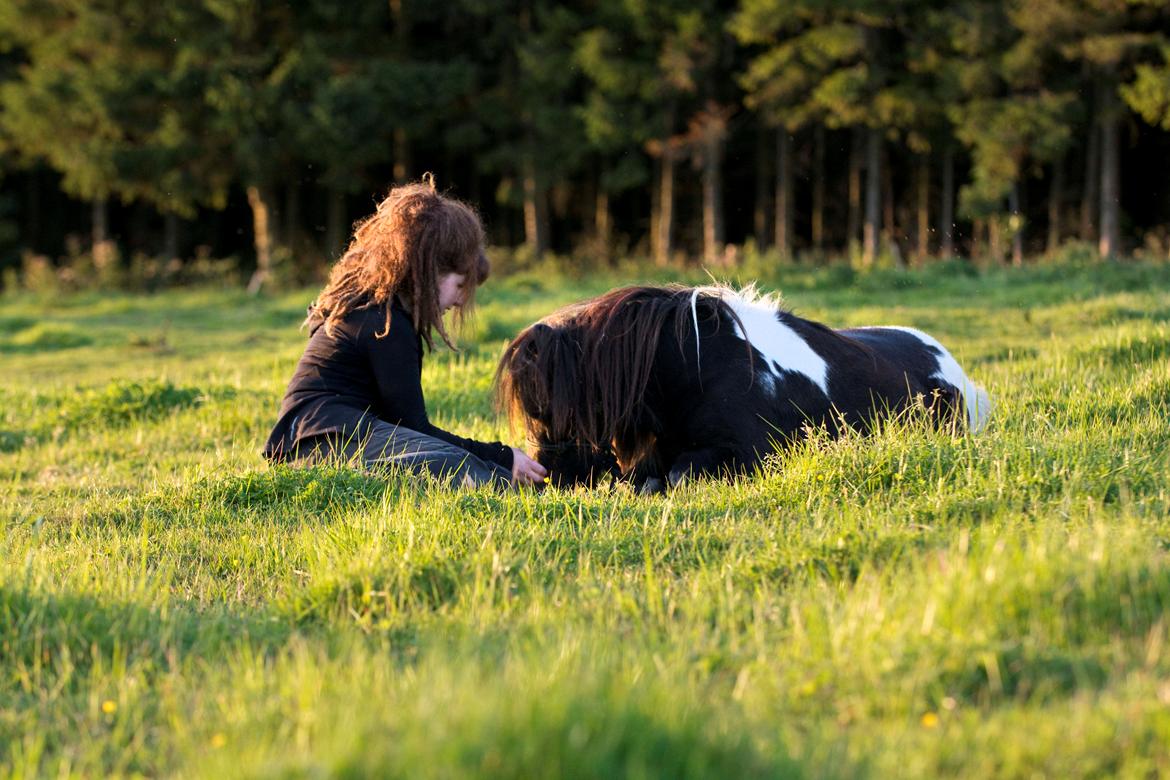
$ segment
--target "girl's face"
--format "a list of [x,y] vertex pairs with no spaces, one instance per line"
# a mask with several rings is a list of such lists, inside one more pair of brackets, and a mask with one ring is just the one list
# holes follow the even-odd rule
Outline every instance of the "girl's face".
[[465,274],[453,273],[446,273],[439,277],[439,304],[441,312],[445,312],[455,306],[462,306],[466,300],[466,294],[465,285],[467,280]]

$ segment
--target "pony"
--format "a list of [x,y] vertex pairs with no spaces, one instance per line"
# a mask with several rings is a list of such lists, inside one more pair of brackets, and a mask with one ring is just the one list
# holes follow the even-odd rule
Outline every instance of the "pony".
[[629,479],[640,492],[656,492],[694,477],[744,474],[755,470],[766,455],[800,440],[816,427],[836,436],[848,428],[867,432],[880,420],[916,407],[925,409],[933,424],[977,431],[985,426],[992,406],[987,392],[972,382],[945,347],[922,331],[900,327],[833,328],[792,314],[774,295],[723,286],[687,287],[672,285],[624,287],[558,310],[520,332],[505,348],[495,375],[496,399],[512,421],[525,429],[538,461],[548,468],[553,485],[593,484],[605,475]]

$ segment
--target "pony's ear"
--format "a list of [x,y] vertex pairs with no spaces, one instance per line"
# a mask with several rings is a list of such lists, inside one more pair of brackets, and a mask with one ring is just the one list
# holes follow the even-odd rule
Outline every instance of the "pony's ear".
[[553,337],[553,329],[549,326],[543,323],[536,323],[530,327],[525,341],[524,350],[527,357],[533,358],[541,352],[541,347],[547,345]]

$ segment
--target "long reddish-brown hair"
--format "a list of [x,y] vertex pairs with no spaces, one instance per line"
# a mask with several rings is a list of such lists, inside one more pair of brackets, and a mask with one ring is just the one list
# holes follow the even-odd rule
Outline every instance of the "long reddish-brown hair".
[[393,187],[377,207],[375,213],[357,223],[349,247],[331,270],[329,280],[311,307],[309,321],[321,320],[328,334],[353,310],[373,304],[385,310],[385,328],[376,335],[383,338],[390,330],[392,297],[397,296],[409,310],[415,328],[429,348],[433,350],[432,330],[450,347],[455,348],[444,325],[439,300],[439,280],[443,274],[454,273],[466,275],[464,302],[457,309],[455,317],[460,321],[472,307],[476,287],[486,279],[491,269],[484,251],[484,231],[477,213],[469,205],[437,192],[432,176],[427,176],[420,182]]

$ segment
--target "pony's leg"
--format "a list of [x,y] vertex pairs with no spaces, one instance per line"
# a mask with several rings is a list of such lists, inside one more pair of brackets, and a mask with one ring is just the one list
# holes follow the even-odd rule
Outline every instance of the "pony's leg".
[[640,495],[649,495],[665,492],[666,484],[660,469],[655,461],[656,459],[651,458],[637,464],[625,478],[630,484],[634,491]]
[[646,478],[637,488],[638,495],[654,495],[665,492],[666,488],[666,484],[661,477],[654,476]]
[[680,453],[671,466],[666,478],[667,485],[674,487],[690,479],[705,476],[720,476],[745,470],[746,465],[732,448],[709,447]]

